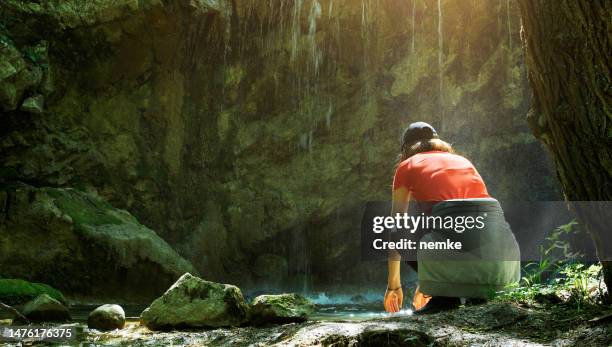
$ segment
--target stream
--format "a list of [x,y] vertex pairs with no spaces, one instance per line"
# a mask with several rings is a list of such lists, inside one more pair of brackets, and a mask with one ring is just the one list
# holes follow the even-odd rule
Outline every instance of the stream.
[[[406,308],[398,313],[390,314],[385,312],[382,305],[382,296],[370,293],[351,297],[347,295],[328,296],[324,292],[319,294],[306,296],[316,305],[316,312],[310,317],[310,321],[362,321],[403,317],[407,317],[413,315],[412,310]],[[70,307],[71,316],[75,322],[86,322],[89,313],[99,306],[99,304],[75,304]],[[148,306],[141,304],[122,304],[127,320],[132,321],[138,321],[141,313]]]

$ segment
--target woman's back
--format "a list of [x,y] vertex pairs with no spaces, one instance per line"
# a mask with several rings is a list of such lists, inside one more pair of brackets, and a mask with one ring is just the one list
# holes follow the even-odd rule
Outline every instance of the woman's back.
[[411,195],[411,199],[419,201],[433,201],[437,202],[454,199],[485,198],[489,197],[484,181],[470,161],[462,156],[442,151],[429,151],[416,154],[405,160],[399,165],[394,178],[393,189],[395,190],[401,187],[408,189]]

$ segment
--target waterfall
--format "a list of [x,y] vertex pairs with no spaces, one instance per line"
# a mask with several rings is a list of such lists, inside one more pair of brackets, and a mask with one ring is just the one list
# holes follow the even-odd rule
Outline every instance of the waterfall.
[[442,129],[444,130],[445,126],[444,111],[443,84],[443,26],[442,28],[443,21],[442,4],[442,0],[438,0],[437,4],[438,6],[438,57],[439,79],[439,93],[440,113]]
[[415,52],[415,34],[416,36],[415,29],[415,21],[416,15],[415,17],[416,9],[416,1],[418,0],[413,0],[412,7],[412,29],[411,48],[411,53],[414,54]]

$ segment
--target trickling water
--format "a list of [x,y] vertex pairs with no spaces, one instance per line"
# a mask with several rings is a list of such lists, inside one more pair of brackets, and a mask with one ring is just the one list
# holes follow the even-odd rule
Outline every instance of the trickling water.
[[366,36],[365,34],[367,25],[366,18],[366,9],[365,0],[363,0],[361,1],[362,5],[362,14],[361,19],[362,37],[366,38],[364,37]]
[[296,0],[294,4],[294,10],[292,24],[292,44],[291,57],[291,61],[294,61],[297,55],[300,36],[301,33],[300,22],[302,4],[302,0]]
[[412,7],[412,28],[411,47],[411,53],[414,54],[415,52],[415,34],[416,36],[415,29],[415,21],[416,15],[415,17],[416,9],[416,1],[418,0],[413,0]]
[[308,151],[311,152],[312,152],[313,142],[313,136],[314,132],[311,130],[308,135]]
[[300,148],[305,149],[309,148],[308,147],[308,134],[304,134],[304,133],[300,135],[299,142],[298,144]]
[[371,50],[369,36],[370,31],[369,26],[370,21],[369,12],[370,3],[369,0],[362,0],[361,3],[362,7],[361,20],[361,28],[363,51],[363,66],[364,74],[365,78],[363,91],[364,95],[363,97],[367,100],[369,97],[369,89],[370,89],[368,72],[369,70],[369,57],[368,52]]
[[439,81],[439,101],[440,113],[442,129],[445,129],[444,109],[443,90],[443,32],[442,28],[443,21],[442,4],[442,0],[438,0],[438,55]]
[[316,40],[317,25],[317,21],[321,16],[322,13],[321,6],[318,0],[314,0],[312,3],[311,9],[309,17],[309,31],[308,35],[310,46],[311,56],[314,74],[316,76],[318,76],[319,68],[320,61],[322,54],[318,48]]
[[329,105],[328,110],[325,117],[326,123],[326,128],[329,129],[331,128],[331,120],[333,112],[333,105],[331,101],[330,101]]
[[511,26],[510,7],[510,0],[507,0],[506,3],[507,26],[508,28],[508,39],[510,54],[512,54],[512,31]]

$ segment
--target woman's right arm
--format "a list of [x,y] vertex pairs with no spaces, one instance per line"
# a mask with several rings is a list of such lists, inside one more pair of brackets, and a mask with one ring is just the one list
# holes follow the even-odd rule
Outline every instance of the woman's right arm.
[[[400,272],[401,266],[401,255],[395,250],[389,251],[388,266],[388,278],[387,289],[385,293],[384,304],[385,310],[388,312],[400,312],[403,302],[403,292],[401,284]],[[404,187],[398,187],[393,190],[391,215],[394,216],[398,213],[402,214],[407,212],[410,195],[408,189]]]

